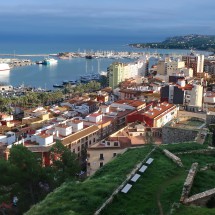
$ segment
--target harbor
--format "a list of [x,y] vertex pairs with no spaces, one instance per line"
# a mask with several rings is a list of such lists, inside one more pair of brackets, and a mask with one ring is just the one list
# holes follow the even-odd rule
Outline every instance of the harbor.
[[[91,80],[102,73],[107,72],[107,68],[115,61],[126,63],[133,62],[140,58],[144,58],[146,54],[153,59],[157,59],[163,56],[177,56],[182,54],[182,50],[159,50],[159,53],[155,50],[151,53],[147,54],[146,50],[142,52],[138,51],[139,52],[119,51],[94,51],[90,50],[92,51],[63,52],[65,54],[54,54],[56,53],[49,54],[48,53],[46,57],[37,55],[32,55],[32,57],[26,58],[28,54],[24,54],[19,58],[6,58],[9,56],[2,56],[2,59],[0,59],[0,63],[8,63],[10,66],[10,70],[0,72],[0,82],[5,82],[16,87],[24,83],[26,86],[50,90],[52,90],[55,88],[62,88],[63,83],[62,82],[67,80],[73,85],[79,82],[79,81],[83,83]],[[57,63],[51,64],[36,64],[36,60],[42,62],[46,58],[50,59],[51,58],[57,60]],[[188,53],[190,50],[183,50],[184,53]],[[72,57],[64,58],[61,57],[67,55]],[[85,58],[90,55],[93,58]],[[92,74],[94,77],[92,78]]]

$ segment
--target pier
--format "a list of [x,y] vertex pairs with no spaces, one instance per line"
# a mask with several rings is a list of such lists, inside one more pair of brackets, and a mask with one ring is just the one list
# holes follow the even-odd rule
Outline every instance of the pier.
[[33,65],[36,63],[31,61],[32,60],[24,60],[16,59],[12,59],[9,64],[10,68],[12,68],[22,66],[28,66]]
[[57,54],[0,54],[0,56],[6,56],[21,57],[42,57],[55,56],[53,55],[57,56]]

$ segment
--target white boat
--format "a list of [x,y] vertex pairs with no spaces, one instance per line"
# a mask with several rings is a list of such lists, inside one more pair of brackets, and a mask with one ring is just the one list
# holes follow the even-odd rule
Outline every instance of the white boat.
[[80,81],[84,83],[91,82],[89,81],[95,80],[99,80],[100,78],[100,74],[94,73],[96,74],[89,74],[80,76]]
[[0,63],[0,71],[6,71],[10,70],[9,64],[4,63]]
[[47,58],[43,60],[42,63],[42,64],[46,65],[50,65],[57,64],[58,61],[56,59],[52,58]]

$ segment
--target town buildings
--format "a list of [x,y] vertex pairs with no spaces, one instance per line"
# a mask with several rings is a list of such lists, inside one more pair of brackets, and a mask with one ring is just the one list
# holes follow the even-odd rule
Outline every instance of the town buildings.
[[185,63],[185,66],[189,68],[192,68],[193,69],[193,73],[194,77],[196,77],[198,73],[202,73],[204,68],[204,55],[195,54],[191,53],[193,54],[187,55],[182,56],[182,61],[186,62]]
[[150,107],[146,110],[141,110],[127,116],[127,122],[129,123],[137,121],[139,122],[146,123],[144,124],[148,127],[159,128],[166,124],[168,122],[177,117],[178,107],[177,109],[176,105],[168,103],[169,102],[161,102],[163,103],[159,103],[155,106],[154,107],[150,105]]
[[202,108],[203,94],[203,86],[199,84],[186,84],[184,79],[180,80],[178,80],[178,84],[170,84],[165,86],[161,88],[161,101],[166,101],[173,104],[178,104],[183,106],[188,110],[193,111],[197,111]]
[[117,62],[113,63],[109,66],[107,71],[108,71],[107,75],[108,79],[108,85],[114,89],[115,88],[123,81],[130,78],[134,78],[140,76],[145,76],[148,70],[148,61],[146,60],[141,60],[143,61],[139,61],[132,63],[127,63],[129,64],[121,63]]

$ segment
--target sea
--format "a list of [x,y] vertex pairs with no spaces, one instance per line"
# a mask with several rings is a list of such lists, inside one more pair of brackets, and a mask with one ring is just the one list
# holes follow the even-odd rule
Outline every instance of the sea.
[[[189,54],[191,50],[183,50],[143,49],[132,48],[127,44],[139,42],[146,42],[138,38],[128,38],[124,37],[122,38],[118,37],[104,38],[94,36],[94,37],[83,36],[69,37],[64,38],[60,37],[50,38],[46,36],[38,38],[36,37],[11,37],[13,36],[2,39],[0,36],[0,54],[11,54],[11,56],[1,56],[0,58],[13,58],[17,54],[25,54],[29,55],[38,54],[42,56],[36,57],[20,57],[20,58],[28,59],[35,61],[43,60],[45,54],[56,54],[60,52],[75,52],[105,51],[126,51],[154,53],[168,54],[172,53],[177,54]],[[0,81],[11,85],[17,87],[21,85],[49,90],[53,90],[53,84],[62,84],[63,81],[78,80],[81,75],[92,73],[99,73],[102,71],[107,71],[107,67],[112,63],[117,61],[124,62],[129,62],[136,61],[133,59],[111,59],[107,58],[97,59],[74,58],[66,60],[58,59],[58,64],[49,66],[39,65],[23,66],[14,68],[9,71],[0,72]],[[208,55],[208,52],[201,52],[204,54]]]

